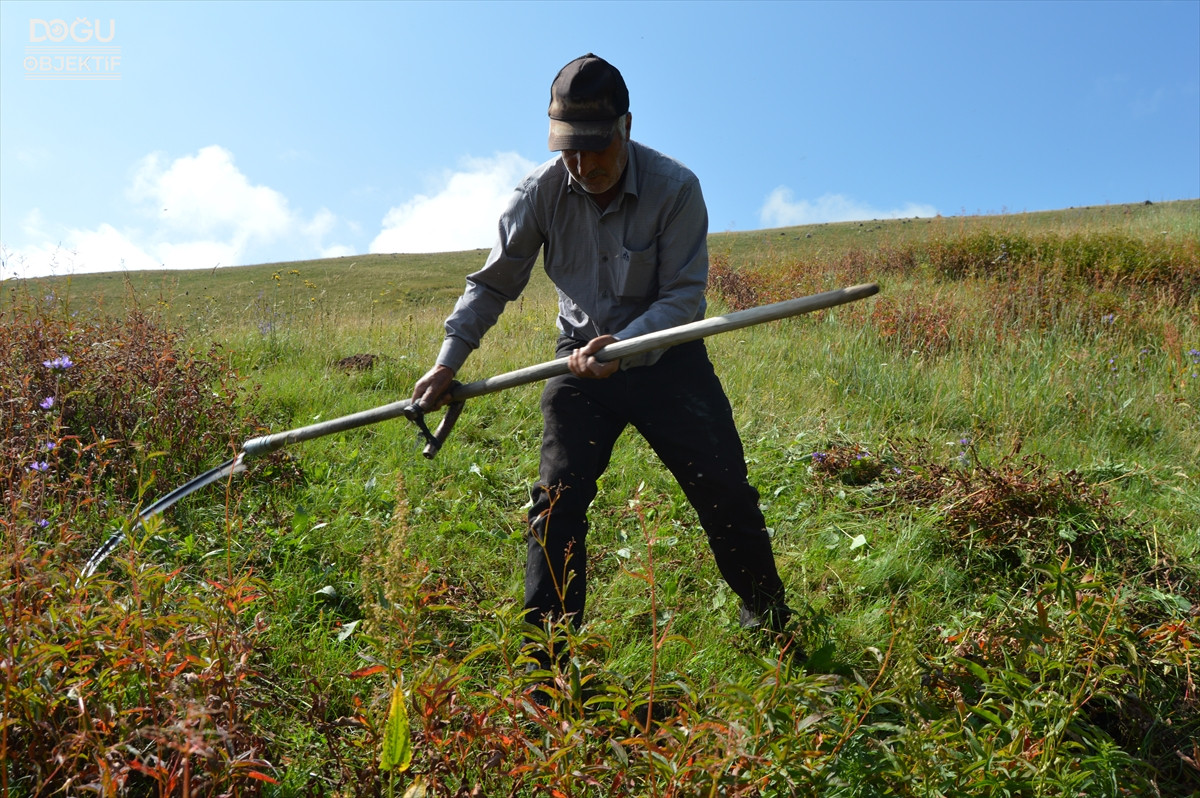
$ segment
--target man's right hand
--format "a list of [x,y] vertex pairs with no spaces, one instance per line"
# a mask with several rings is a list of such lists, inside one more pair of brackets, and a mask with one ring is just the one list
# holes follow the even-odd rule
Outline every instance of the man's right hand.
[[436,365],[423,376],[414,386],[412,401],[426,412],[437,410],[450,402],[451,398],[449,391],[455,372],[447,366]]

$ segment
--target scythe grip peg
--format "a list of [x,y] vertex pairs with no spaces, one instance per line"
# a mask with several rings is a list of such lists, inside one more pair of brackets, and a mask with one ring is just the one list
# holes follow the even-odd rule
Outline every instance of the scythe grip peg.
[[[465,400],[450,401],[446,407],[446,411],[436,430],[431,432],[424,419],[425,411],[414,403],[408,406],[403,412],[406,418],[414,422],[426,444],[422,454],[428,459],[432,459],[440,449],[449,435],[462,412],[465,405]],[[453,381],[449,390],[452,392],[462,384],[457,381]]]

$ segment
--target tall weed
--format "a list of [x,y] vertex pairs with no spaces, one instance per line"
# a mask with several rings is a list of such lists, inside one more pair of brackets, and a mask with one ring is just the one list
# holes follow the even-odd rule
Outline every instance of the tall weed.
[[183,348],[178,337],[135,309],[124,319],[78,317],[60,297],[33,298],[15,293],[0,325],[0,345],[7,354],[0,367],[0,448],[3,452],[3,547],[0,551],[0,613],[6,632],[2,655],[4,725],[0,729],[0,787],[7,796],[93,792],[130,795],[219,794],[233,786],[250,791],[273,778],[264,757],[269,743],[251,728],[258,637],[267,624],[257,612],[263,584],[251,573],[232,567],[204,578],[186,577],[144,556],[143,548],[166,532],[157,521],[131,532],[132,547],[115,561],[118,575],[80,579],[80,567],[105,530],[127,528],[145,489],[165,490],[206,466],[239,432],[254,429],[238,409],[242,394],[236,376],[215,353],[199,356]]

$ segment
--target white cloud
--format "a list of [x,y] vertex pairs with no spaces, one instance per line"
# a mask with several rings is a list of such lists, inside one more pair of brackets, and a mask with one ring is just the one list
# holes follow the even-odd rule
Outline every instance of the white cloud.
[[403,253],[457,251],[491,246],[495,239],[498,218],[518,181],[536,165],[514,153],[501,153],[491,158],[464,158],[461,169],[445,175],[438,190],[432,196],[420,195],[388,211],[383,220],[383,228],[370,245],[369,252]]
[[[333,213],[323,207],[309,219],[292,210],[283,194],[265,185],[254,185],[235,164],[233,154],[220,146],[211,146],[169,162],[162,153],[151,153],[137,162],[124,196],[145,220],[143,227],[120,228],[105,222],[92,229],[78,229],[52,224],[39,209],[32,209],[19,225],[30,244],[4,253],[4,268],[0,278],[117,270],[208,268],[292,257],[298,240],[309,257],[331,251],[350,255],[349,247],[325,245],[324,240],[340,223]],[[289,247],[287,255],[280,256],[275,248],[282,243]]]
[[319,258],[336,258],[345,257],[357,254],[355,249],[346,245],[335,245],[320,249]]
[[[1,278],[93,271],[204,268],[307,257],[344,257],[362,251],[345,243],[344,235],[356,240],[364,231],[352,220],[342,220],[325,207],[305,216],[292,209],[284,194],[266,185],[257,185],[238,167],[230,150],[213,145],[174,159],[162,152],[149,153],[134,164],[124,193],[125,211],[134,213],[130,224],[103,222],[92,228],[74,228],[55,222],[37,208],[27,213],[19,227],[28,244],[4,250]],[[465,158],[457,169],[444,172],[433,189],[387,211],[369,252],[420,252],[453,251],[493,245],[498,217],[518,182],[536,165],[515,153],[499,153],[489,158]],[[121,218],[119,207],[110,218]]]
[[242,249],[232,243],[210,240],[196,240],[177,243],[168,242],[158,243],[153,246],[153,252],[162,264],[155,268],[198,269],[202,268],[211,269],[220,266],[236,265],[242,262]]
[[796,200],[791,189],[782,185],[770,193],[759,212],[761,225],[765,228],[793,226],[821,223],[891,218],[933,217],[937,215],[937,210],[933,206],[908,202],[900,208],[886,210],[878,209],[838,194],[826,194],[814,201],[802,199]]
[[161,262],[145,252],[124,234],[108,224],[102,224],[95,230],[70,231],[70,248],[74,251],[77,261],[104,271],[126,268],[135,270],[157,268],[161,267]]
[[[39,229],[41,241],[17,250],[5,251],[0,278],[63,275],[88,271],[112,271],[162,268],[161,264],[123,233],[105,222],[93,230],[66,229],[59,240],[52,239]],[[36,209],[30,216],[41,216]]]
[[28,237],[38,239],[47,238],[46,227],[46,222],[39,208],[32,208],[23,218],[21,222],[21,229]]
[[282,194],[266,186],[254,186],[234,164],[232,153],[216,145],[203,148],[196,155],[178,158],[164,169],[160,152],[151,154],[140,160],[127,195],[135,204],[140,204],[165,227],[174,232],[227,241],[239,249],[252,240],[269,242],[280,238],[297,222]]
[[307,236],[319,240],[331,232],[336,225],[337,219],[335,215],[326,208],[321,208],[314,216],[311,220],[303,225],[302,232]]

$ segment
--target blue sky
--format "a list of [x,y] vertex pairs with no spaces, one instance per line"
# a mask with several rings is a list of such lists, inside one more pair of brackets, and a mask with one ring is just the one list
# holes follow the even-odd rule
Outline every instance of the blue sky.
[[[0,11],[0,277],[129,268],[207,268],[362,253],[460,250],[491,246],[497,210],[523,173],[546,158],[549,82],[564,63],[591,50],[620,67],[630,88],[634,138],[686,162],[701,177],[713,232],[872,218],[1028,211],[1200,197],[1200,2],[745,2],[228,3],[4,2]],[[88,74],[111,79],[75,80],[89,51]]]

